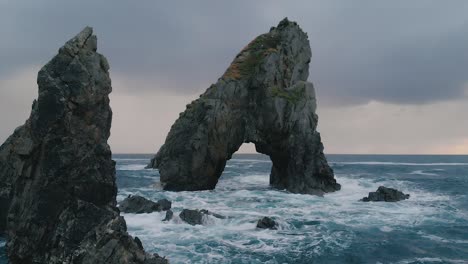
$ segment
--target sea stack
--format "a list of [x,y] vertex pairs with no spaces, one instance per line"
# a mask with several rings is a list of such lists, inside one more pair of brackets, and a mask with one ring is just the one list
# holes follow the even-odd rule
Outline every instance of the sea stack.
[[257,151],[269,156],[272,161],[270,184],[274,187],[296,193],[323,195],[325,193],[339,190],[340,186],[334,178],[333,170],[329,166],[323,152],[323,147],[320,135],[316,130],[318,119],[316,112],[316,96],[312,83],[307,82],[311,52],[308,37],[295,22],[291,22],[286,18],[276,27],[272,27],[268,33],[260,35],[251,42],[239,53],[221,78],[196,100],[190,103],[172,127],[164,144],[148,166],[159,169],[161,182],[164,189],[174,191],[190,191],[214,189],[227,162],[243,143],[254,143]]
[[3,213],[8,211],[7,219],[0,219],[2,223],[6,223],[7,247],[7,254],[11,263],[167,263],[164,259],[146,253],[126,231],[126,223],[116,206],[116,197],[115,164],[111,157],[111,151],[107,142],[110,132],[112,113],[109,103],[109,94],[112,90],[108,64],[106,58],[97,52],[97,39],[90,27],[86,27],[83,31],[65,44],[56,56],[39,71],[37,81],[39,88],[39,98],[33,103],[31,115],[24,125],[18,128],[14,132],[0,148],[0,205]]

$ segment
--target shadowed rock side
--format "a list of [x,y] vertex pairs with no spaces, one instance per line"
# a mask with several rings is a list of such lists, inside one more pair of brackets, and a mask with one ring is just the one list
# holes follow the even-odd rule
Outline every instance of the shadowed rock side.
[[296,23],[285,19],[268,33],[258,36],[239,53],[222,77],[196,100],[189,104],[172,127],[164,144],[148,166],[159,169],[164,190],[181,191],[190,191],[214,189],[227,162],[245,141],[254,143],[258,152],[269,155],[273,163],[270,179],[270,185],[296,193],[321,194],[340,189],[323,153],[323,147],[320,136],[316,129],[318,118],[316,114],[316,100],[313,85],[307,82],[311,52],[308,37]]
[[106,59],[97,52],[97,38],[92,33],[92,29],[87,27],[75,37],[66,43],[52,60],[39,71],[37,81],[39,88],[39,99],[33,103],[31,115],[24,125],[16,129],[14,133],[0,148],[0,190],[2,215],[8,211],[7,221],[1,219],[1,223],[6,223],[6,233],[9,239],[7,243],[7,253],[11,263],[166,263],[166,260],[145,253],[141,246],[127,233],[125,220],[120,216],[116,204],[115,164],[111,157],[111,151],[107,143],[110,132],[112,115],[108,96],[111,91],[111,82],[108,72],[109,67]]

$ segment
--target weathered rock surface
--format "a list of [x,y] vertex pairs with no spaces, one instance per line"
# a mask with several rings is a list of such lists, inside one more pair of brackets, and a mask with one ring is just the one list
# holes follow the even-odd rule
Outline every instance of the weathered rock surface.
[[130,196],[125,199],[119,204],[119,208],[121,212],[128,213],[137,213],[135,214],[148,213],[166,211],[171,208],[172,203],[166,199],[162,199],[154,202],[143,197],[134,195],[136,196]]
[[116,204],[115,164],[111,157],[111,151],[107,143],[110,132],[112,114],[108,96],[112,89],[107,60],[97,52],[97,38],[88,27],[62,47],[57,55],[39,71],[37,81],[39,88],[39,99],[33,103],[31,115],[24,125],[18,128],[14,132],[0,148],[0,193],[3,218],[7,210],[6,233],[9,239],[7,243],[7,253],[11,264],[51,263],[168,263],[164,259],[147,254],[127,232],[125,220],[120,216]]
[[410,195],[409,194],[405,194],[402,192],[392,188],[388,188],[383,186],[379,186],[376,192],[370,192],[368,196],[361,199],[361,201],[366,202],[374,201],[379,202],[379,201],[390,202],[395,202],[407,199],[409,199]]
[[227,218],[226,217],[209,211],[204,209],[200,210],[183,209],[179,216],[183,221],[191,225],[202,225],[203,223],[203,217],[206,216],[212,216],[216,218],[223,219]]
[[257,225],[256,227],[262,229],[270,229],[275,230],[278,228],[278,224],[272,218],[268,217],[263,217],[263,218],[258,220]]
[[273,164],[269,183],[275,187],[297,193],[316,194],[320,195],[340,189],[323,153],[323,147],[320,136],[316,129],[318,118],[316,114],[316,98],[313,85],[307,82],[311,52],[308,37],[296,23],[285,19],[268,33],[258,36],[239,53],[221,78],[196,100],[189,104],[172,127],[165,142],[148,167],[158,168],[161,176],[161,182],[165,190],[180,191],[190,191],[214,189],[227,162],[245,141],[254,143],[258,152],[269,155]]

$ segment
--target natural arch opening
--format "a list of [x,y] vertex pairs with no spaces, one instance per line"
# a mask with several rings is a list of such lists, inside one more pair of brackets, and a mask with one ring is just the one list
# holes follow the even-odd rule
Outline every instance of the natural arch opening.
[[244,143],[232,156],[231,160],[228,160],[224,169],[215,188],[217,190],[246,190],[265,189],[270,187],[270,174],[272,163],[269,156],[256,152],[254,143]]

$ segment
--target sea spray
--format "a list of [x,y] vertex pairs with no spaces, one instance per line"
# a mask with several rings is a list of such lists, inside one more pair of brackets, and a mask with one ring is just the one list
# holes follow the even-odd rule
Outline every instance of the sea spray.
[[[152,188],[159,176],[157,171],[143,169],[129,171],[119,170],[117,174],[119,186],[119,200],[130,194],[142,195],[155,201],[164,198],[173,201],[174,219],[168,222],[161,221],[165,216],[164,212],[138,215],[125,214],[129,231],[141,239],[146,249],[166,255],[175,263],[308,263],[312,261],[332,263],[342,263],[344,259],[356,263],[395,263],[412,259],[439,257],[443,260],[464,260],[468,254],[467,249],[468,231],[460,227],[468,226],[468,217],[465,191],[467,187],[468,166],[458,157],[426,157],[416,156],[412,159],[407,157],[393,156],[382,157],[344,156],[330,156],[337,179],[343,186],[342,190],[321,197],[291,193],[274,189],[269,186],[270,161],[266,156],[247,156],[237,155],[229,162],[215,190],[195,192],[166,192]],[[396,188],[411,195],[410,199],[396,203],[364,203],[357,201],[381,185]],[[183,209],[206,209],[227,217],[223,219],[210,218],[202,225],[190,226],[177,217]],[[279,222],[279,230],[258,230],[255,223],[264,216],[272,217]],[[143,165],[148,161],[143,159],[131,161],[131,156],[125,160],[125,167]],[[420,170],[424,172],[429,170],[426,163],[436,163],[429,168],[437,176],[413,173]],[[373,160],[382,164],[365,164]],[[410,165],[389,165],[394,163],[406,163]],[[130,168],[119,167],[120,155],[117,161],[117,168]]]

